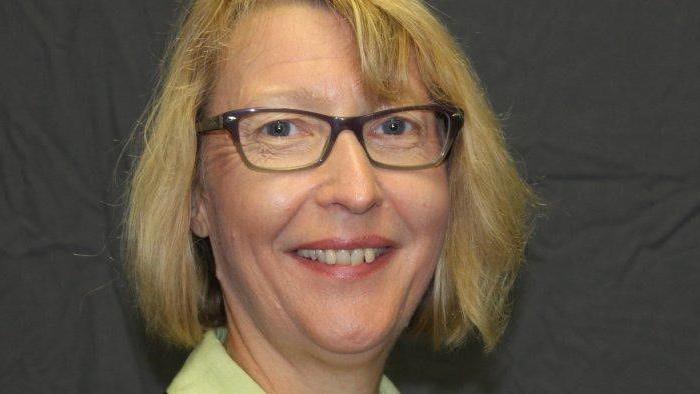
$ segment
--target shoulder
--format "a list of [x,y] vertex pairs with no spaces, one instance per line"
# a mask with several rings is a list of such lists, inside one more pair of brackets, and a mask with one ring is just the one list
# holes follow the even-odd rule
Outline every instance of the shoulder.
[[396,387],[389,379],[386,375],[383,375],[381,381],[380,380],[379,394],[397,394],[401,393],[399,391]]

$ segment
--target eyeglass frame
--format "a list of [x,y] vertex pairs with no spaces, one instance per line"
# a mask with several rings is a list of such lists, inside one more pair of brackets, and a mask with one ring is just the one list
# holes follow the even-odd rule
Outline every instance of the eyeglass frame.
[[[331,152],[340,133],[346,130],[353,132],[373,167],[388,169],[403,170],[417,170],[440,166],[449,157],[454,143],[464,124],[464,112],[459,108],[450,105],[434,104],[426,104],[387,109],[363,115],[348,117],[333,116],[300,109],[255,107],[233,110],[196,122],[195,129],[198,137],[212,132],[225,130],[229,132],[240,155],[245,165],[251,169],[264,172],[287,172],[313,168],[323,164]],[[331,126],[330,134],[319,158],[310,164],[288,168],[276,169],[260,167],[250,162],[243,151],[239,135],[238,121],[249,115],[267,112],[279,112],[292,113],[311,116],[324,121]],[[365,123],[388,114],[414,110],[430,110],[443,113],[448,121],[445,140],[440,155],[431,163],[415,166],[400,166],[385,164],[374,160],[366,147],[362,130]]]

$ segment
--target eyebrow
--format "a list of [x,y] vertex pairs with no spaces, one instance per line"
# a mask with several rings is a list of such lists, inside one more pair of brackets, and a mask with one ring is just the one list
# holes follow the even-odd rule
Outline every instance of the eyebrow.
[[304,108],[319,108],[324,104],[332,100],[332,98],[317,91],[304,87],[298,87],[293,89],[283,88],[272,88],[263,90],[253,94],[253,98],[245,104],[250,107],[261,106],[278,105],[283,103],[296,104],[300,105]]
[[[299,109],[312,109],[321,111],[326,109],[325,105],[334,100],[333,96],[326,95],[321,91],[310,89],[304,86],[292,88],[279,88],[275,87],[261,90],[252,94],[253,98],[247,101],[243,106],[248,107],[296,107]],[[403,100],[389,101],[374,99],[376,100],[369,99],[368,105],[376,111],[402,105],[412,105],[426,104],[423,102],[413,102],[416,100]]]

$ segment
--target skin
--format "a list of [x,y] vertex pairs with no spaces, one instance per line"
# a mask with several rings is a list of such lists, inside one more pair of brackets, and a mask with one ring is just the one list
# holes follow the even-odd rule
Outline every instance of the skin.
[[[227,133],[208,135],[202,146],[203,185],[194,198],[191,226],[195,235],[210,237],[216,262],[216,273],[223,291],[229,331],[226,347],[232,358],[267,392],[333,392],[376,393],[386,359],[400,332],[405,328],[432,278],[447,224],[449,203],[446,166],[416,171],[399,171],[374,168],[351,131],[341,133],[327,161],[319,167],[290,173],[255,172],[244,165]],[[254,106],[300,108],[322,113],[346,116],[364,114],[381,109],[377,100],[366,93],[361,84],[355,43],[350,26],[328,10],[301,5],[287,5],[261,10],[239,22],[233,32],[227,56],[223,59],[207,110],[208,115]],[[394,256],[383,268],[359,280],[340,280],[327,277],[304,267],[286,252],[301,244],[330,237],[351,238],[367,234],[377,234],[395,242]],[[430,102],[415,70],[403,104],[420,104]],[[311,97],[301,98],[279,92],[312,92]]]

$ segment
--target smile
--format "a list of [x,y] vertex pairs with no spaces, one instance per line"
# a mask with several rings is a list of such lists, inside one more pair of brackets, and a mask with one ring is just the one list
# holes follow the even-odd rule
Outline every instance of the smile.
[[329,265],[345,265],[356,266],[364,263],[368,264],[374,262],[376,258],[386,253],[389,247],[381,247],[379,248],[336,249],[300,249],[295,251],[297,255],[308,259]]

